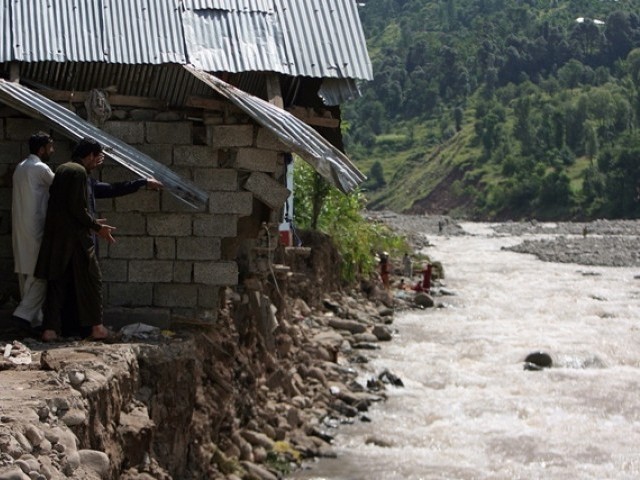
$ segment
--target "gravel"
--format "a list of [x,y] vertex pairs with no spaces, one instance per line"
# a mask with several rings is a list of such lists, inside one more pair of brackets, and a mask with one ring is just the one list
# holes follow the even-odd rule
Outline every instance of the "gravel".
[[[538,235],[546,237],[534,239],[526,238],[521,243],[504,249],[521,253],[534,254],[543,261],[580,264],[594,266],[622,266],[633,267],[640,266],[640,221],[632,220],[598,220],[590,222],[575,222],[542,223],[534,221],[520,222],[508,222],[493,224],[492,227],[496,235],[523,236]],[[453,219],[443,216],[415,216],[398,214],[391,212],[367,212],[367,217],[377,221],[381,221],[400,233],[406,235],[411,243],[419,247],[428,245],[428,238],[440,235],[465,235],[464,229]]]

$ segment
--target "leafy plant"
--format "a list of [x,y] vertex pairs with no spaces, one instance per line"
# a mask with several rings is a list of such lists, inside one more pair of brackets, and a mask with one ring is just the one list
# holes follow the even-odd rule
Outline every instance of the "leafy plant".
[[369,221],[362,215],[366,202],[363,192],[358,190],[346,195],[334,188],[327,185],[310,166],[296,158],[294,165],[294,207],[295,223],[297,228],[318,230],[331,236],[342,258],[341,271],[343,280],[349,283],[373,273],[377,266],[375,254],[382,251],[387,251],[394,255],[407,250],[407,243],[405,239],[396,234],[384,224]]

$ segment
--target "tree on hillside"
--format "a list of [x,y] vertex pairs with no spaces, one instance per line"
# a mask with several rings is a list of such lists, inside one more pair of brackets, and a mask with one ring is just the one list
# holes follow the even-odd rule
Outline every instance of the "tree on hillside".
[[370,174],[371,184],[372,188],[379,188],[387,184],[384,177],[384,173],[382,165],[379,161],[375,161],[370,170]]
[[503,134],[503,127],[506,113],[503,107],[496,102],[490,102],[479,107],[476,112],[475,130],[477,137],[481,140],[484,151],[483,157],[486,159],[490,158],[493,151],[499,144]]
[[583,152],[584,144],[584,129],[585,123],[588,117],[588,99],[583,94],[575,104],[568,104],[565,111],[565,127],[566,143],[575,153],[580,154]]
[[[634,42],[638,40],[640,32],[637,15],[632,15],[628,13],[620,11],[615,11],[606,19],[605,34],[608,45],[608,52],[610,56],[610,61],[612,62],[618,59],[626,57],[632,48]],[[633,28],[631,23],[632,19],[635,24],[635,28]]]
[[599,150],[599,146],[598,137],[595,126],[591,123],[589,123],[585,129],[585,153],[589,159],[592,165],[595,158],[597,158]]
[[640,48],[636,48],[629,53],[626,59],[627,70],[630,76],[635,89],[635,98],[633,99],[636,118],[640,119]]
[[557,77],[563,87],[570,89],[577,88],[580,84],[584,83],[585,75],[585,66],[578,60],[572,59],[557,70]]
[[464,114],[463,110],[460,106],[456,106],[453,111],[453,117],[454,119],[456,132],[460,132],[461,128],[462,130],[462,125]]
[[531,100],[529,96],[519,98],[515,101],[514,106],[515,121],[513,134],[516,139],[520,141],[523,154],[527,155],[533,153],[534,146],[533,139],[533,131],[531,119]]
[[561,207],[568,207],[571,202],[571,196],[570,181],[565,172],[555,169],[543,177],[540,182],[540,190],[538,196],[541,206],[546,207],[558,206]]
[[626,140],[626,145],[620,148],[614,155],[611,167],[606,174],[606,196],[610,209],[612,215],[625,218],[640,218],[640,161],[640,139],[629,136]]
[[579,54],[579,58],[583,60],[590,59],[597,53],[604,43],[604,37],[599,27],[594,23],[592,19],[584,19],[584,21],[575,24],[570,35],[570,44]]
[[429,79],[422,67],[417,67],[409,76],[404,97],[403,114],[404,118],[420,117],[431,114],[440,102],[440,98],[437,88]]

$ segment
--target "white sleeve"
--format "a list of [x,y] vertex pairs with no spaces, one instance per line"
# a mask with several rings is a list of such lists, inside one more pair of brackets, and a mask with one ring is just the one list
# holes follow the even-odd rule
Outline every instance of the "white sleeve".
[[54,175],[52,171],[49,166],[43,164],[39,170],[40,174],[40,179],[42,183],[48,185],[46,186],[50,186],[53,181]]

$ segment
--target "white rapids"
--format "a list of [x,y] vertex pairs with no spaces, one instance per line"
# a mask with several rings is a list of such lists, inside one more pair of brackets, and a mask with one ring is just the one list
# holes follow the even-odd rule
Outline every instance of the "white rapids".
[[[456,295],[435,298],[447,307],[398,314],[393,324],[399,333],[373,356],[360,380],[362,384],[386,368],[403,380],[405,388],[387,387],[388,401],[374,406],[367,414],[373,422],[339,427],[334,444],[338,459],[322,459],[290,477],[298,479],[390,480],[447,479],[640,479],[640,289],[639,268],[597,267],[543,262],[532,256],[505,251],[500,248],[520,242],[523,237],[494,236],[488,224],[463,224],[467,235],[448,238],[436,236],[426,253],[445,265],[446,287]],[[523,370],[523,360],[529,353],[541,350],[552,355],[554,367],[539,372]],[[371,443],[372,437],[389,445],[385,447]]]

